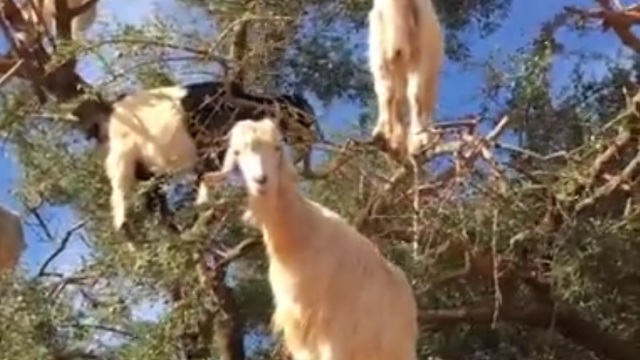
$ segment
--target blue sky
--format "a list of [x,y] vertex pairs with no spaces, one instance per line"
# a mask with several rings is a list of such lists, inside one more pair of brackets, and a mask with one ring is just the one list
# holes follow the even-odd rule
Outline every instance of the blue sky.
[[[477,41],[472,48],[475,58],[484,59],[492,50],[504,54],[526,44],[531,38],[541,22],[549,18],[567,5],[586,7],[593,6],[596,2],[592,0],[538,0],[534,1],[514,0],[515,4],[511,16],[506,19],[501,30],[490,38]],[[447,62],[441,76],[441,86],[437,117],[446,117],[459,116],[477,111],[482,74],[473,70],[466,70],[455,64]],[[101,21],[109,22],[103,16],[113,17],[121,22],[134,24],[140,22],[147,16],[153,14],[154,3],[163,2],[166,7],[171,0],[139,0],[126,2],[126,11],[116,11],[115,4],[125,4],[122,0],[100,0]],[[11,193],[21,178],[20,166],[11,155],[10,148],[5,144],[0,147],[0,204],[17,211],[22,210]],[[31,271],[39,266],[56,245],[46,238],[30,223],[34,220],[27,217],[27,233],[28,248],[22,260],[23,267]],[[570,50],[587,48],[615,57],[620,44],[613,34],[602,34],[595,32],[589,36],[582,38],[564,36],[563,39]],[[356,119],[358,108],[346,101],[338,101],[326,108],[317,108],[323,127],[339,127]],[[45,209],[43,215],[56,233],[62,234],[76,221],[68,210],[58,208]],[[58,261],[58,266],[70,270],[78,265],[82,255],[88,250],[77,240]],[[570,61],[562,61],[554,68],[553,77],[558,85],[567,81]],[[80,72],[90,81],[101,77],[92,64],[85,61],[80,63]],[[595,76],[603,73],[604,64],[594,64],[591,70]],[[104,24],[99,24],[91,29],[90,34],[99,31]],[[0,51],[7,47],[0,41]],[[471,39],[477,38],[469,33]]]

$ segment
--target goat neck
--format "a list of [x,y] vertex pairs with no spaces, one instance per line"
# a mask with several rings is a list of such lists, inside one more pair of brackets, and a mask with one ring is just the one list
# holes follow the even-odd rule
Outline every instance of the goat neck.
[[250,196],[248,203],[249,213],[255,223],[263,232],[265,244],[269,253],[273,256],[281,257],[296,250],[301,239],[307,234],[311,225],[306,219],[310,209],[308,203],[297,190],[294,182],[287,180],[281,182],[273,194],[261,196]]

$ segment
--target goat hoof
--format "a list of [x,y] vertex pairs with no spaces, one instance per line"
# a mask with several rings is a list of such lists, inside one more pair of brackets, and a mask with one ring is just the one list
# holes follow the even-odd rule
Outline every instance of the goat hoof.
[[382,151],[387,152],[389,149],[389,144],[385,135],[381,132],[374,132],[372,136],[372,141],[371,139],[372,144],[381,149]]
[[116,232],[119,232],[126,226],[127,220],[125,216],[123,211],[117,211],[112,215],[113,217],[113,227]]
[[115,233],[121,235],[126,233],[126,229],[124,225],[126,224],[122,223],[120,224],[114,224],[114,225],[113,229]]
[[396,161],[400,161],[406,156],[406,152],[404,148],[399,144],[395,144],[391,142],[384,136],[380,135],[379,137],[372,139],[372,143],[381,151],[386,154],[392,159]]
[[123,221],[121,225],[115,228],[115,234],[122,237],[128,241],[130,241],[135,238],[135,233],[133,229],[131,228],[131,224],[127,221]]
[[140,250],[140,244],[136,242],[135,232],[131,224],[127,221],[125,221],[122,226],[118,229],[116,233],[123,238],[127,250],[131,252],[135,252]]

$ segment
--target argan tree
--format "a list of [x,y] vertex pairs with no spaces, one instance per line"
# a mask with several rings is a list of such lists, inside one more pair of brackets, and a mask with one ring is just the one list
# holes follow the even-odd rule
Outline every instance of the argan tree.
[[[0,59],[0,133],[20,166],[21,182],[11,193],[22,204],[31,244],[36,236],[46,239],[54,248],[36,267],[5,274],[0,285],[0,359],[50,359],[285,359],[289,355],[268,326],[272,307],[260,234],[239,221],[244,201],[241,189],[230,185],[214,190],[215,204],[197,211],[192,205],[195,194],[192,178],[154,179],[137,187],[129,217],[134,231],[126,236],[111,229],[109,189],[102,163],[103,154],[74,127],[68,111],[98,95],[108,100],[135,89],[207,79],[232,80],[255,92],[302,91],[313,101],[322,135],[315,144],[312,169],[300,169],[301,185],[309,196],[343,214],[409,274],[419,304],[422,335],[417,350],[421,359],[640,359],[640,243],[638,239],[638,181],[640,121],[639,43],[631,30],[640,17],[640,6],[622,7],[618,1],[598,0],[588,9],[567,0],[567,7],[527,35],[529,43],[510,54],[497,54],[478,65],[471,51],[471,38],[483,42],[502,26],[516,0],[433,0],[446,30],[447,61],[484,74],[485,80],[474,115],[452,114],[459,119],[438,119],[439,140],[410,164],[392,159],[368,142],[376,106],[366,62],[366,18],[371,1],[298,0],[294,1],[212,0],[162,1],[151,17],[134,26],[118,24],[118,18],[139,4],[105,0],[97,1],[102,20],[107,2],[115,12],[81,40],[70,40],[70,21],[87,7],[71,9],[58,0],[55,30],[27,22],[18,9],[34,1],[1,0],[0,25],[7,44]],[[603,76],[591,77],[586,70],[600,59],[590,48],[568,51],[564,39],[570,35],[594,36],[594,25],[611,33],[607,41],[633,54],[610,63]],[[155,183],[167,188],[171,215],[147,211],[139,193]],[[335,101],[346,101],[358,110],[343,124],[322,114]],[[560,92],[552,75],[554,64],[569,56],[577,58]],[[71,268],[60,261],[71,248],[83,245],[89,253]],[[65,210],[73,215],[68,228],[55,231],[55,215]],[[162,307],[150,318],[138,315]]]

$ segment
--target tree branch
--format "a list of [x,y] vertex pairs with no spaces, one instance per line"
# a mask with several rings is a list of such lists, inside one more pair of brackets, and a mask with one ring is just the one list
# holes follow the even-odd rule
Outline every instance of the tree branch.
[[221,353],[220,360],[244,360],[246,356],[244,346],[244,320],[241,315],[233,290],[226,284],[227,266],[216,269],[211,279],[211,286],[216,297],[218,305],[222,312],[217,318],[215,322],[215,336],[218,347]]
[[227,251],[221,252],[221,258],[215,262],[215,265],[212,271],[217,271],[227,266],[234,261],[241,258],[245,256],[252,251],[262,246],[262,240],[258,238],[250,238],[243,241],[233,248]]
[[[600,328],[597,324],[582,317],[578,311],[566,307],[541,304],[535,304],[524,308],[504,307],[500,309],[500,321],[510,322],[534,328],[546,329],[553,328],[564,337],[605,359],[618,360],[635,360],[640,359],[640,349],[630,342],[622,340]],[[420,312],[420,320],[427,330],[438,331],[465,323],[476,325],[487,325],[492,323],[495,309],[492,305],[484,307],[470,307],[451,310],[428,310]]]
[[619,4],[612,4],[610,0],[596,0],[602,9],[596,10],[586,10],[571,6],[565,7],[565,11],[582,19],[597,19],[601,20],[602,30],[606,31],[610,28],[612,28],[622,43],[626,46],[640,53],[640,39],[631,31],[631,27],[640,23],[640,9],[638,3],[626,8],[618,8]]
[[24,59],[20,59],[12,65],[6,72],[4,72],[0,78],[0,87],[1,87],[16,74],[24,63]]
[[247,20],[238,22],[235,28],[229,56],[237,66],[231,80],[244,86],[246,78],[246,73],[244,63],[247,53],[249,24],[248,17]]
[[86,225],[86,221],[81,221],[66,232],[61,241],[59,246],[56,249],[44,262],[40,268],[37,276],[43,276],[43,274],[48,273],[47,268],[61,253],[65,251],[68,244],[72,237],[75,232],[81,229]]

